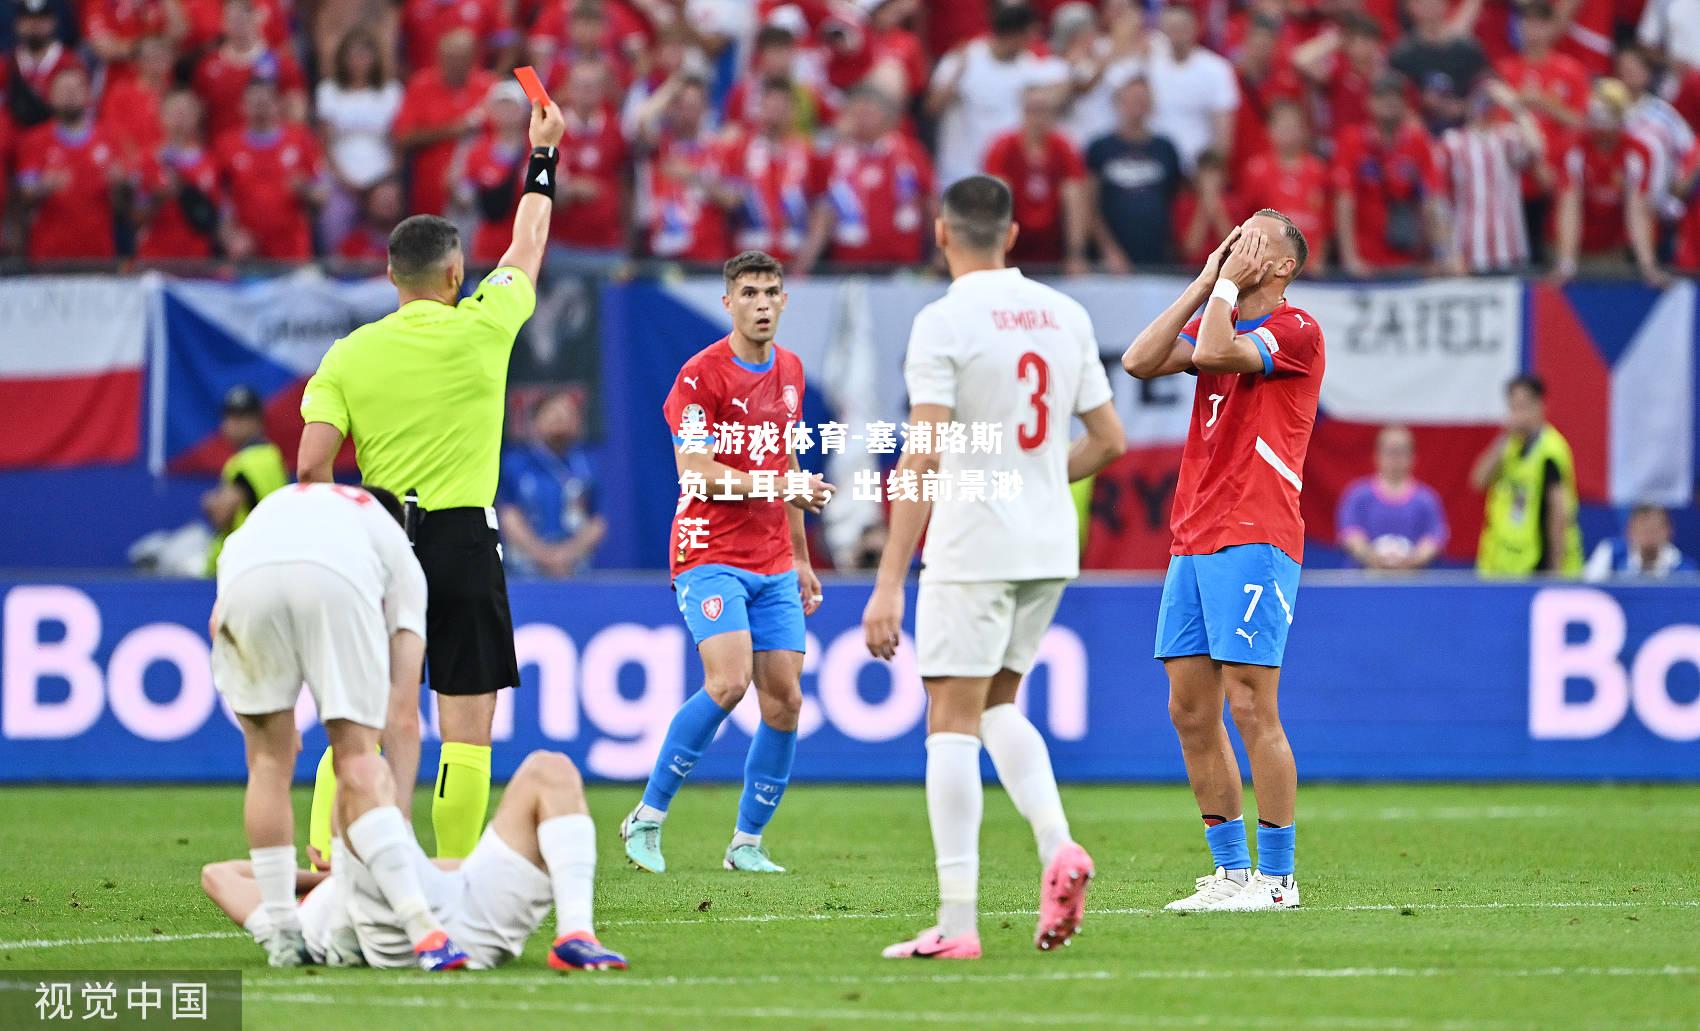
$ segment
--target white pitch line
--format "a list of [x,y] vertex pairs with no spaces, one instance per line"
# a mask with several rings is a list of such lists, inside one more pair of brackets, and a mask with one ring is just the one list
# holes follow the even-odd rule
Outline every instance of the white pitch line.
[[[789,1007],[716,1008],[700,1006],[659,1006],[645,1002],[642,1008],[643,1017],[681,1017],[696,1023],[711,1018],[810,1022],[967,1025],[976,1026],[1100,1026],[1161,1029],[1212,1028],[1230,1024],[1264,1028],[1304,1027],[1337,1031],[1544,1031],[1548,1024],[1472,1019],[1419,1020],[1405,1017],[1375,1018],[1337,1016],[1267,1017],[1241,1013],[1174,1016],[1103,1013],[1036,1013],[967,1011],[897,1010]],[[633,1015],[631,1005],[541,1001],[400,997],[377,999],[302,992],[268,994],[244,992],[244,1005],[313,1005],[346,1008],[451,1008],[487,1012]],[[1590,1024],[1594,1031],[1681,1028],[1685,1025],[1667,1022]]]
[[[1700,908],[1700,899],[1636,901],[1625,900],[1452,903],[1414,901],[1395,904],[1368,904],[1337,906],[1305,906],[1294,913],[1382,912],[1409,909],[1417,911],[1483,911],[1541,909],[1669,909]],[[934,914],[918,912],[862,913],[836,912],[832,913],[777,913],[722,916],[624,919],[600,922],[602,927],[691,926],[708,927],[742,923],[764,923],[905,920],[921,919]],[[27,950],[112,944],[136,944],[248,937],[245,932],[232,930],[178,934],[87,937],[60,939],[36,939],[0,942],[0,950]],[[1088,917],[1152,916],[1163,911],[1145,907],[1088,909]],[[982,912],[988,918],[1032,917],[1034,913],[1030,909]],[[1233,919],[1238,915],[1200,913],[1193,918]]]
[[[1219,980],[1221,971],[1185,969],[1160,970],[1148,969],[1094,970],[991,974],[795,975],[645,977],[614,973],[573,978],[575,990],[599,988],[743,987],[810,984],[842,986],[984,984],[1008,983]],[[1533,978],[1612,977],[1700,977],[1700,966],[1666,966],[1654,967],[1607,967],[1585,966],[1502,969],[1494,968],[1382,967],[1263,968],[1236,972],[1236,979],[1429,979],[1446,977]],[[348,985],[402,988],[436,987],[458,990],[456,979],[429,974],[368,971],[349,975]],[[561,975],[481,971],[478,982],[503,987],[544,987],[562,984]],[[287,975],[250,975],[245,985],[250,989],[268,990],[300,986],[300,978]]]

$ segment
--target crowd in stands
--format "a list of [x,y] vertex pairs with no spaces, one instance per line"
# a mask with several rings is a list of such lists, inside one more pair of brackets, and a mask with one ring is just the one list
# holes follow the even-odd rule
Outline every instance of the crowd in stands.
[[638,257],[709,263],[751,246],[774,252],[794,268],[914,266],[928,259],[933,198],[954,179],[985,169],[1011,183],[1022,228],[1016,260],[1078,273],[1194,263],[1252,209],[1275,206],[1295,218],[1328,270],[1349,277],[1548,269],[1556,275],[1636,274],[1650,282],[1699,267],[1700,0],[1181,0],[1166,7],[1123,0],[162,0],[7,0],[0,71],[0,251],[29,261],[382,259],[386,232],[403,213],[444,212],[465,225],[472,259],[488,262],[502,251],[525,157],[526,101],[508,71],[532,63],[568,115],[555,227],[556,260],[598,266]]

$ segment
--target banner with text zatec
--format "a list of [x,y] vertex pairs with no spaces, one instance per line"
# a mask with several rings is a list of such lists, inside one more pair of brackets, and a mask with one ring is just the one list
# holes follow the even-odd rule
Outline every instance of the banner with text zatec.
[[[1606,588],[1438,581],[1404,586],[1334,584],[1313,576],[1301,596],[1283,684],[1283,714],[1304,778],[1700,780],[1700,585]],[[240,780],[243,762],[239,733],[211,683],[205,627],[213,588],[199,582],[109,581],[0,583],[0,781]],[[565,584],[517,583],[511,589],[524,686],[504,693],[496,722],[495,773],[505,777],[532,748],[563,749],[595,779],[632,780],[647,775],[673,711],[701,683],[701,668],[664,582],[625,580]],[[1022,698],[1066,780],[1180,780],[1183,771],[1167,715],[1164,673],[1149,656],[1159,590],[1156,584],[1094,582],[1069,589]],[[810,620],[797,779],[915,781],[922,776],[925,699],[908,644],[890,666],[867,656],[858,619],[868,593],[865,582],[832,582],[822,611]],[[749,696],[696,769],[702,779],[738,779],[758,713]],[[307,743],[298,770],[308,778],[324,740],[306,696],[296,713]]]

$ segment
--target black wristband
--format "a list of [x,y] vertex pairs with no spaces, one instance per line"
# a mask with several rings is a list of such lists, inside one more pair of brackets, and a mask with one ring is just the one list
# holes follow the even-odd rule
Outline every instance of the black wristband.
[[558,149],[553,147],[536,147],[531,150],[523,193],[532,194],[540,194],[554,201],[555,171],[558,158]]

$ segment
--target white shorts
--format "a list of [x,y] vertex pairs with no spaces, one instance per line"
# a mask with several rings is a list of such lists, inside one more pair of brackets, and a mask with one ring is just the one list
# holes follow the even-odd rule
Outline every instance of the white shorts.
[[304,681],[316,701],[320,721],[342,719],[380,730],[385,725],[389,692],[389,638],[383,613],[337,572],[316,563],[289,562],[264,565],[247,570],[221,589],[218,602],[220,627],[213,643],[211,663],[214,682],[234,712],[243,715],[260,715],[294,709]]
[[[442,870],[429,859],[415,840],[412,844],[413,860],[428,901],[452,941],[468,955],[471,969],[489,969],[519,957],[528,938],[542,923],[553,904],[553,891],[548,875],[505,843],[493,828],[487,827],[476,847],[455,871]],[[367,963],[374,968],[409,968],[416,965],[410,941],[390,909],[369,871],[355,860],[351,914]]]
[[1053,619],[1068,580],[1052,579],[1023,581],[921,582],[914,615],[919,671],[923,677],[987,677],[1005,668],[1024,675],[1030,669],[1040,644]]

